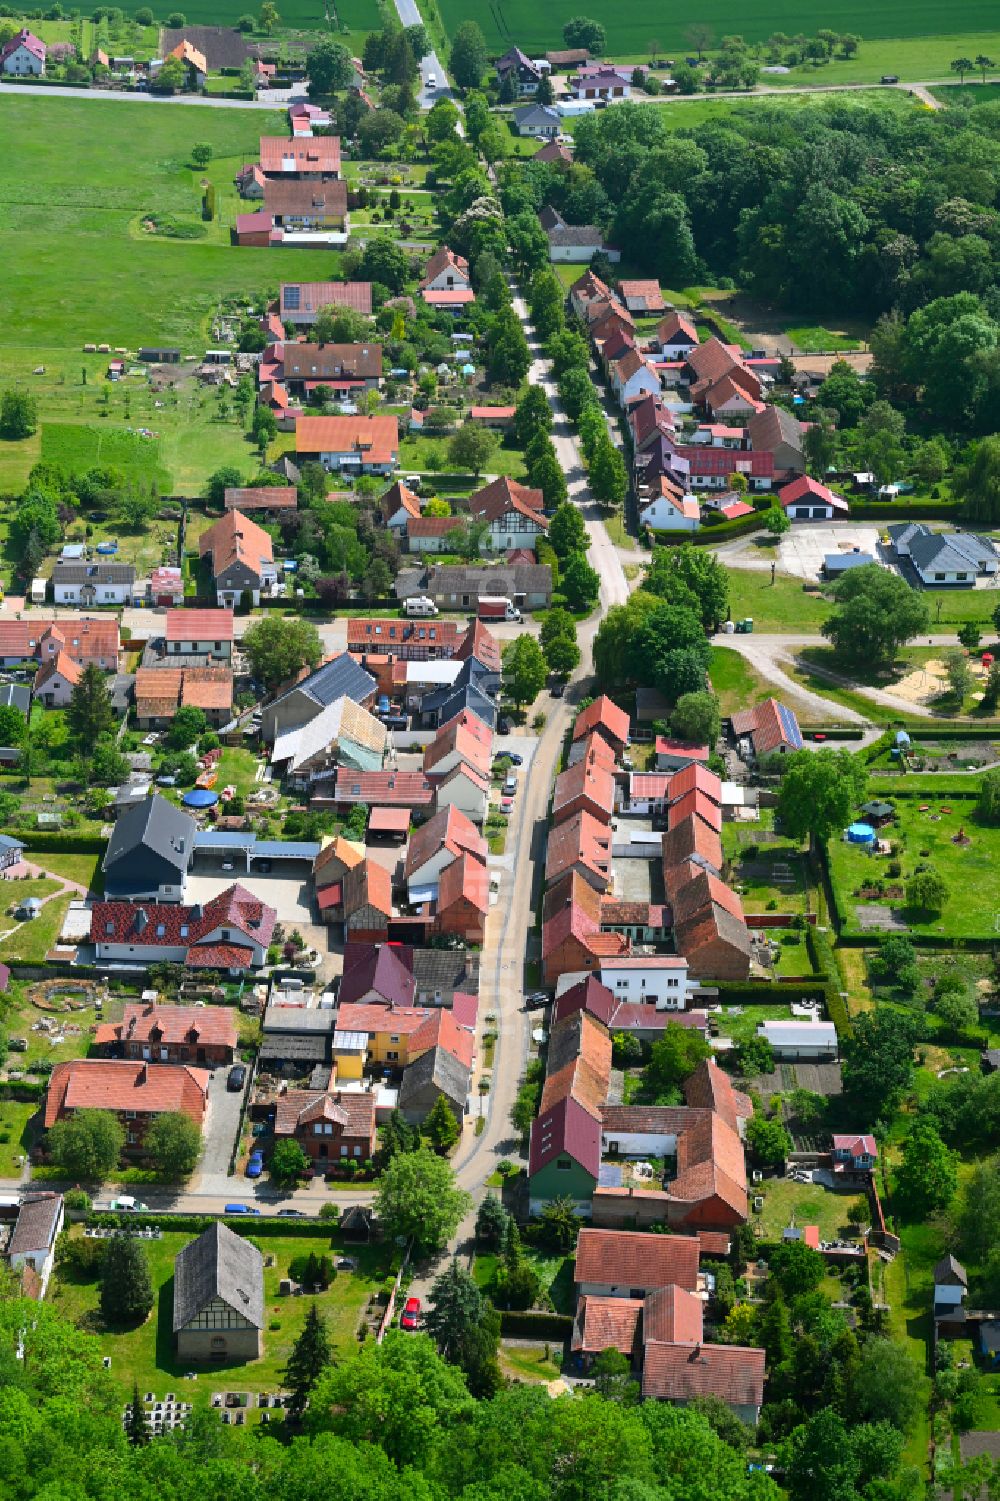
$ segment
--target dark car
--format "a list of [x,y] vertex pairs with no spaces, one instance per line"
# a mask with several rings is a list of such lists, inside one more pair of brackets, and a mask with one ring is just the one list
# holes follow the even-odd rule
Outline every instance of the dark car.
[[407,716],[398,714],[390,714],[383,716],[382,721],[386,729],[405,731],[408,727],[409,722]]
[[227,1089],[232,1092],[238,1092],[242,1090],[246,1082],[246,1067],[241,1064],[235,1064],[230,1068],[227,1080]]
[[553,698],[562,698],[565,693],[566,685],[564,681],[559,680],[553,684],[550,691]]
[[293,1208],[282,1208],[277,1211],[277,1217],[294,1218],[300,1218],[305,1216],[303,1211]]
[[511,731],[511,721],[502,715],[497,722],[497,733],[501,735],[508,735]]

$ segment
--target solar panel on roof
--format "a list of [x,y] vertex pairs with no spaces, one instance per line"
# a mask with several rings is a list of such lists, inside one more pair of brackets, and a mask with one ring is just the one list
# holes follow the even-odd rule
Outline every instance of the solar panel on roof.
[[285,288],[285,306],[290,310],[297,310],[300,306],[300,289],[298,285],[287,285]]
[[805,745],[795,716],[786,705],[778,704],[778,712],[785,737],[793,749],[801,749]]

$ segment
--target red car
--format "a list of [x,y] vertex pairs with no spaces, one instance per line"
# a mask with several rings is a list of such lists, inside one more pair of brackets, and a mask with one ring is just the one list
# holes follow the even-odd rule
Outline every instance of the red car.
[[400,1321],[400,1327],[404,1330],[415,1331],[418,1326],[421,1303],[419,1298],[411,1297],[406,1302]]

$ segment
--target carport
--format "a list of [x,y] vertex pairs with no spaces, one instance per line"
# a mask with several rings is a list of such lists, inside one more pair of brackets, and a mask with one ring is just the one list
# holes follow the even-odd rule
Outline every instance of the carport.
[[196,832],[194,839],[192,867],[201,860],[209,869],[212,862],[224,865],[228,863],[248,874],[255,871],[264,875],[275,865],[280,865],[284,874],[305,873],[296,871],[296,862],[310,872],[321,846],[317,843],[273,840],[261,840],[251,831],[231,832],[208,828]]

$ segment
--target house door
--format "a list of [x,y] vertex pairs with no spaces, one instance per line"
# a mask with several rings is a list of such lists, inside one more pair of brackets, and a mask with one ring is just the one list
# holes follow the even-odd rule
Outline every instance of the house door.
[[206,1063],[206,1054],[204,1048],[196,1048],[196,1061],[199,1063]]

